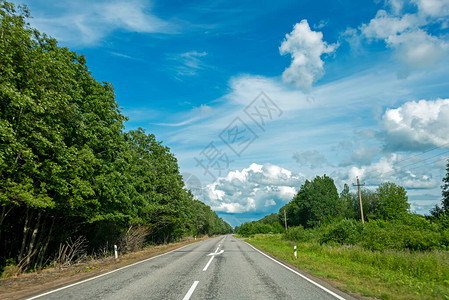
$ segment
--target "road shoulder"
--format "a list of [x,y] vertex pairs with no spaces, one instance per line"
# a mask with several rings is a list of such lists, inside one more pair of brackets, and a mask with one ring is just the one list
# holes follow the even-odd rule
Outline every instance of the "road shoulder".
[[77,264],[65,269],[59,270],[52,268],[44,270],[40,272],[25,274],[15,277],[0,279],[0,299],[21,299],[42,293],[97,276],[119,269],[146,259],[160,255],[177,249],[187,245],[207,239],[208,237],[195,240],[193,239],[181,242],[149,247],[137,252],[124,255],[117,260],[112,257],[80,264]]

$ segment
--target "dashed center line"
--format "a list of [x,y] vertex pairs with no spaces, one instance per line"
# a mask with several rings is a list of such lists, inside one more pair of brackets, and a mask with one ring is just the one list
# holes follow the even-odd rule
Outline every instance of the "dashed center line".
[[[203,269],[203,271],[206,271],[214,258],[214,255],[212,255],[210,259],[206,265]],[[216,250],[213,254],[214,254],[218,252],[219,248],[218,246]]]
[[191,297],[199,282],[200,281],[195,281],[192,285],[188,292],[187,293],[184,297],[183,300],[187,300]]
[[[208,254],[211,255],[212,255],[210,259],[206,265],[203,269],[203,271],[206,271],[214,258],[215,254],[218,254],[218,251],[221,245],[224,241],[226,239],[226,235],[221,241],[218,246],[214,253]],[[222,250],[219,254],[223,253],[223,250]]]

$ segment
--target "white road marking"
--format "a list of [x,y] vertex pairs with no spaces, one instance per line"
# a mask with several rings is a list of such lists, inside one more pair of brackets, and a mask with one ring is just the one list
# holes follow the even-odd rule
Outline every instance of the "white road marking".
[[294,273],[304,279],[309,282],[340,300],[344,300],[346,299],[342,297],[326,288],[317,283],[305,276],[296,271],[280,262],[264,253],[249,243],[242,241],[266,257],[280,265]]
[[184,297],[183,300],[187,300],[191,298],[189,297],[191,297],[193,293],[196,288],[197,284],[198,286],[199,281],[195,281],[187,293]]
[[206,271],[211,263],[215,255],[215,253],[216,255],[219,249],[219,248],[218,246],[214,253],[209,254],[209,255],[213,255],[212,256],[206,265],[203,269],[203,271]]
[[212,256],[219,255],[225,252],[224,251],[223,248],[220,252],[216,252],[208,254],[208,256]]
[[29,300],[36,299],[56,292],[75,286],[84,283],[113,273],[130,267],[151,260],[168,254],[186,247],[190,245],[191,244],[189,244],[162,254],[134,263],[114,270],[94,277],[89,278],[85,280],[74,283],[48,292],[46,292],[26,299]]
[[206,271],[208,268],[214,257],[215,256],[212,256],[206,265],[203,269],[203,271]]

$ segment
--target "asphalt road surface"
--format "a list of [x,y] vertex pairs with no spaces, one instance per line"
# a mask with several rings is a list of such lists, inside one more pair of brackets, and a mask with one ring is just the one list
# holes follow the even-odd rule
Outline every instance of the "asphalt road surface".
[[82,281],[50,292],[38,295],[28,299],[177,299],[181,300],[194,299],[341,299],[353,299],[352,297],[321,283],[317,283],[292,270],[260,252],[248,244],[228,235],[202,241],[182,247],[162,255],[145,260],[124,268]]

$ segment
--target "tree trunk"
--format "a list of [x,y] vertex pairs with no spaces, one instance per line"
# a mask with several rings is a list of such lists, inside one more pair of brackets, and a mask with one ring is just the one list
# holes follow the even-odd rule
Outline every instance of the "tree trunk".
[[47,238],[39,254],[38,261],[38,265],[41,266],[42,266],[44,257],[48,247],[51,237],[52,231],[55,221],[56,218],[54,217],[53,216],[52,221]]
[[25,222],[23,231],[23,235],[21,247],[18,258],[18,261],[21,261],[22,258],[24,253],[25,249],[26,242],[29,229],[28,225],[29,221],[29,209],[27,206],[25,216]]
[[6,206],[7,205],[3,206],[2,211],[0,217],[0,242],[1,240],[2,228],[2,224],[7,215],[12,211],[13,207],[12,205],[8,210],[6,210]]
[[28,266],[30,264],[33,251],[35,247],[35,245],[36,237],[39,232],[40,223],[41,217],[41,211],[39,211],[38,214],[37,219],[37,223],[33,230],[29,246],[27,255],[27,259],[26,264]]

